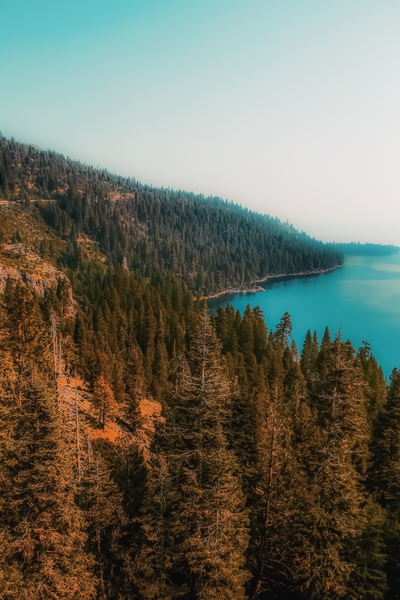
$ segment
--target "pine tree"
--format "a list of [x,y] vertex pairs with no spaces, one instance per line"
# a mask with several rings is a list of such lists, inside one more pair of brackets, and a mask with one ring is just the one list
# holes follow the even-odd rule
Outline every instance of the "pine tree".
[[16,399],[18,406],[22,409],[22,390],[25,371],[29,369],[29,364],[34,356],[38,368],[44,368],[50,359],[50,340],[45,330],[37,299],[33,292],[22,283],[7,279],[4,296],[5,310],[3,314],[2,324],[7,341],[7,348],[10,352],[17,374],[17,380],[15,384]]
[[94,597],[94,582],[89,570],[93,560],[84,550],[86,539],[82,514],[75,504],[76,484],[73,472],[73,458],[64,441],[54,384],[33,366],[25,375],[22,391],[23,407],[15,431],[15,450],[16,464],[13,470],[12,491],[10,502],[10,526],[13,537],[13,548],[12,563],[20,569],[23,577],[24,593],[29,600],[45,600],[89,599]]
[[385,405],[387,394],[387,386],[384,374],[370,350],[368,342],[364,342],[364,346],[358,350],[358,354],[364,374],[364,377],[368,385],[366,392],[368,400],[368,404],[367,407],[369,419],[372,425],[376,422]]
[[359,600],[383,600],[388,589],[385,569],[387,560],[384,530],[386,518],[385,513],[378,504],[369,498],[360,515],[359,533],[352,543],[350,548],[349,557],[354,566],[347,587],[346,597]]
[[161,600],[170,600],[183,594],[187,591],[186,581],[180,581],[171,575],[176,557],[176,550],[173,532],[171,525],[171,508],[177,499],[177,494],[173,484],[173,479],[169,471],[166,458],[158,447],[158,452],[152,454],[148,467],[146,482],[146,488],[140,512],[140,545],[135,557],[131,564],[130,570],[137,585],[140,596],[146,600],[157,598]]
[[230,391],[220,356],[220,346],[211,327],[209,318],[205,309],[198,314],[192,333],[188,366],[184,366],[178,382],[166,428],[167,433],[169,470],[174,476],[174,480],[179,496],[171,512],[178,553],[180,548],[184,555],[190,575],[190,588],[199,600],[227,597],[237,600],[244,597],[244,584],[248,576],[243,567],[245,560],[244,554],[248,543],[247,518],[244,508],[244,500],[236,474],[237,466],[234,456],[227,444],[225,430],[229,417]]
[[290,316],[286,311],[281,318],[280,322],[277,325],[275,329],[275,338],[281,345],[283,350],[288,344],[288,342],[292,335],[292,329],[293,329],[291,321]]
[[256,356],[258,362],[261,362],[263,354],[266,348],[268,331],[265,322],[263,311],[258,307],[253,308],[253,315],[254,323],[253,327],[254,337],[254,352]]
[[326,327],[324,333],[319,352],[316,358],[316,368],[321,378],[325,377],[327,372],[329,360],[329,350],[331,342],[330,339],[330,333],[328,327]]
[[140,403],[146,396],[146,382],[142,354],[139,347],[131,345],[128,351],[124,375],[126,399],[125,400],[125,411],[124,418],[132,431],[136,431],[141,423]]
[[115,573],[122,559],[121,536],[121,530],[125,522],[125,518],[122,507],[122,494],[112,479],[110,470],[98,451],[91,461],[84,478],[84,495],[83,499],[87,522],[89,549],[95,559],[95,569],[99,582],[99,598],[106,599],[112,597],[113,585],[116,586]]
[[312,335],[310,330],[308,328],[306,335],[303,345],[300,362],[301,368],[307,378],[313,368],[312,359]]
[[303,372],[307,379],[314,370],[317,362],[319,350],[319,346],[318,339],[316,332],[312,335],[310,330],[308,330],[304,341],[301,357],[300,364]]
[[[142,575],[137,566],[138,557],[144,545],[140,528],[142,520],[140,513],[144,500],[148,474],[148,448],[142,446],[143,438],[139,439],[128,432],[120,432],[115,443],[98,439],[94,445],[94,454],[100,461],[100,478],[105,484],[100,486],[100,506],[104,505],[99,516],[110,514],[111,518],[104,518],[105,529],[98,522],[97,529],[100,525],[100,550],[103,558],[104,578],[105,587],[110,598],[125,599],[140,598],[138,588],[141,584]],[[97,547],[96,527],[92,531],[91,542]],[[97,480],[95,459],[91,464],[91,470]],[[120,507],[124,513],[119,517]],[[121,507],[117,504],[121,498]],[[146,573],[143,577],[149,577]]]
[[3,346],[5,340],[1,339],[0,366],[0,492],[0,599],[18,600],[23,597],[22,573],[13,560],[14,549],[11,531],[11,521],[12,513],[10,505],[13,495],[12,477],[16,462],[15,449],[15,429],[18,423],[18,412],[15,395],[15,386],[17,378],[10,354]]
[[309,570],[305,585],[309,598],[345,596],[347,583],[352,571],[352,564],[348,557],[348,548],[360,533],[360,517],[364,496],[361,481],[361,475],[366,456],[366,439],[368,431],[362,375],[356,359],[349,358],[351,348],[337,338],[331,346],[327,375],[321,383],[315,404],[318,408],[318,419],[320,424],[319,435],[310,439],[313,449],[308,454],[310,462],[306,466],[309,475],[309,499],[306,517],[308,533]]
[[254,345],[254,324],[253,313],[250,305],[247,306],[240,324],[238,338],[240,349],[244,356],[247,361],[250,360],[253,353]]
[[115,419],[119,413],[119,409],[112,390],[104,375],[101,374],[95,382],[93,392],[93,402],[98,411],[100,425],[104,429],[106,421]]
[[153,363],[154,377],[153,384],[154,392],[154,396],[160,400],[162,399],[164,395],[168,394],[169,389],[168,372],[168,354],[164,342],[158,339],[156,346],[154,364]]
[[371,466],[369,476],[369,486],[382,506],[387,510],[387,522],[385,528],[385,537],[388,555],[387,573],[389,589],[388,598],[396,599],[400,597],[400,568],[398,559],[400,548],[400,529],[399,525],[400,515],[400,371],[394,369],[391,375],[391,380],[386,404],[377,421],[371,446],[372,454]]
[[298,566],[293,561],[298,555],[295,524],[299,494],[300,480],[295,456],[292,445],[292,437],[290,418],[283,401],[283,391],[274,383],[269,394],[263,386],[258,387],[255,397],[257,466],[258,478],[257,487],[258,497],[255,509],[256,525],[253,543],[257,540],[255,573],[250,590],[250,597],[255,599],[264,597],[279,598],[285,594],[289,596],[293,568]]

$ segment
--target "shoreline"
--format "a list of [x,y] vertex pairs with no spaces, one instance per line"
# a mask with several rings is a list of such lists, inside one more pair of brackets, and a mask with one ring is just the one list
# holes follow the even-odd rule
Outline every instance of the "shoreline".
[[[337,265],[328,269],[317,269],[310,271],[306,271],[295,273],[291,273],[289,274],[285,273],[273,275],[267,275],[262,278],[254,280],[254,284],[266,282],[269,279],[276,279],[284,277],[298,277],[310,275],[316,275],[328,273],[333,271],[339,268],[343,268],[344,264],[342,265]],[[243,288],[230,288],[209,296],[203,296],[195,300],[205,300],[212,299],[228,294],[240,294],[255,293],[265,291],[265,288],[258,285],[259,286],[250,287],[252,284],[250,286]]]
[[296,273],[286,274],[286,273],[274,275],[268,275],[260,279],[255,280],[254,283],[260,283],[268,280],[269,279],[275,279],[283,277],[296,277],[310,275],[315,275],[327,273],[331,272],[339,268],[342,268],[346,265],[338,265],[334,267],[327,269],[317,269],[310,271],[304,271]]

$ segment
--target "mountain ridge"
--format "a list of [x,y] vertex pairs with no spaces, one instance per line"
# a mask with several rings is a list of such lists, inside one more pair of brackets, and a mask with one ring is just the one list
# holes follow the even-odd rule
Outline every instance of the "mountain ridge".
[[83,232],[96,242],[111,264],[126,264],[128,268],[144,275],[151,261],[153,273],[166,269],[171,271],[198,295],[210,295],[235,286],[244,286],[269,275],[330,268],[343,262],[342,254],[275,218],[257,213],[222,199],[143,185],[131,178],[125,178],[74,161],[52,151],[43,151],[31,145],[22,144],[4,138],[0,143],[0,201],[18,201],[28,206],[31,202],[38,203],[41,214],[45,220],[61,237],[70,236],[73,244],[79,231]]

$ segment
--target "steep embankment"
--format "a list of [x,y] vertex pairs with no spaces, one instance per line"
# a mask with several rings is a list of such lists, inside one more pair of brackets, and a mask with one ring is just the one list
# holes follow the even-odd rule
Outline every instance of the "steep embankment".
[[25,283],[35,291],[42,298],[48,290],[57,285],[59,280],[67,279],[65,274],[57,265],[57,260],[61,253],[65,252],[66,244],[55,235],[51,228],[45,225],[41,218],[35,218],[35,213],[26,210],[14,202],[5,202],[0,205],[0,291],[3,291],[8,278]]

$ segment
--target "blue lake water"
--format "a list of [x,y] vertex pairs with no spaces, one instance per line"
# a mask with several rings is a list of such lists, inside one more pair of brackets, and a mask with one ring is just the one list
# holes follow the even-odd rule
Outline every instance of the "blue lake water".
[[293,325],[293,337],[301,351],[307,329],[316,330],[320,340],[327,325],[332,337],[341,329],[343,340],[349,339],[355,348],[360,348],[364,339],[370,343],[372,352],[388,377],[394,367],[400,368],[400,254],[388,256],[356,256],[348,257],[344,267],[328,273],[295,277],[286,277],[271,279],[261,285],[266,291],[249,294],[228,294],[208,301],[212,310],[230,303],[242,313],[248,304],[253,307],[258,305],[263,311],[268,328],[274,328],[286,310],[290,315]]

